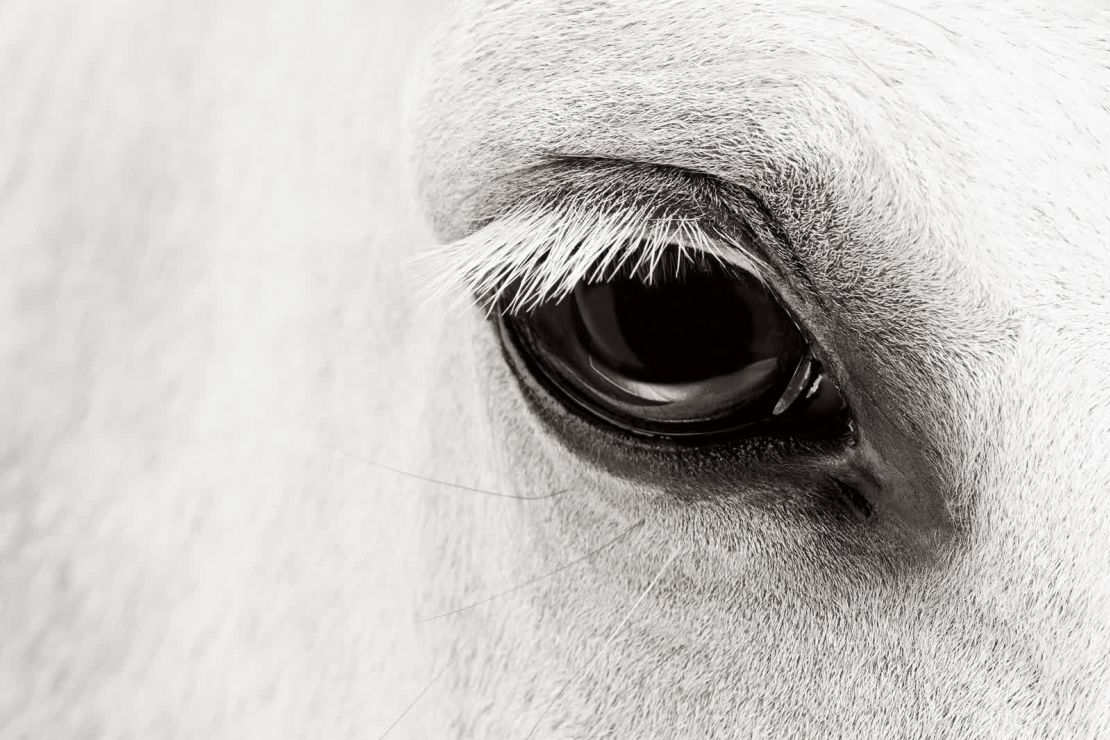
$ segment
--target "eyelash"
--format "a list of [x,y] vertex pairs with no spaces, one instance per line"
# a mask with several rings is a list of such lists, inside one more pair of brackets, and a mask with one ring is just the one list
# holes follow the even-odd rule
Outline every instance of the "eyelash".
[[[426,290],[428,297],[470,295],[483,309],[511,315],[525,312],[545,302],[564,298],[577,283],[604,281],[625,266],[655,274],[660,264],[673,254],[676,268],[706,258],[732,264],[760,276],[764,268],[740,246],[712,239],[686,219],[663,217],[653,218],[636,227],[633,223],[610,226],[602,216],[535,210],[506,217],[469,237],[436,251],[427,258],[430,267],[438,273]],[[576,223],[577,230],[558,233],[559,224]],[[519,234],[540,235],[533,239],[516,239]]]
[[635,252],[638,261],[652,263],[677,247],[681,256],[692,254],[709,255],[766,279],[770,264],[759,249],[772,230],[750,228],[766,220],[758,200],[748,191],[723,183],[708,175],[654,165],[575,158],[538,169],[540,182],[529,194],[493,209],[497,216],[478,219],[469,235],[416,258],[423,271],[425,298],[473,298],[484,310],[516,313],[564,296],[581,280],[595,280],[625,265]]

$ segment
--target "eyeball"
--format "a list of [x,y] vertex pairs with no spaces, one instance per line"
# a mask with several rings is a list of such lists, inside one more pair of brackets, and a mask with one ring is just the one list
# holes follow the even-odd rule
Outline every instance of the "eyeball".
[[502,319],[502,335],[515,347],[530,372],[583,416],[636,434],[669,437],[708,436],[734,432],[773,420],[813,418],[838,412],[846,406],[836,385],[825,373],[796,322],[759,276],[732,265],[710,259],[682,262],[673,269],[626,268],[603,280],[579,283],[567,296]]

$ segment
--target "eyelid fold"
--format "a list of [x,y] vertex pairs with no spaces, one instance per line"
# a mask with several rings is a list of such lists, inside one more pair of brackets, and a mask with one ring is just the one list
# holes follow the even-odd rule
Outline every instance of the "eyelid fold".
[[532,171],[512,192],[525,194],[507,200],[466,237],[423,254],[417,260],[429,275],[424,292],[427,297],[451,296],[457,301],[470,295],[489,313],[517,313],[533,309],[544,302],[566,297],[577,283],[603,281],[623,268],[639,272],[649,280],[663,268],[709,259],[737,267],[766,281],[770,272],[758,241],[745,220],[732,219],[712,177],[654,165],[570,160],[552,169]]

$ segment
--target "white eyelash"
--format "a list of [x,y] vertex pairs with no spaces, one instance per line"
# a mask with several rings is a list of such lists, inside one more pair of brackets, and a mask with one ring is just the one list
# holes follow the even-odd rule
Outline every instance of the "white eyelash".
[[634,209],[623,208],[614,216],[611,209],[575,202],[550,207],[526,201],[472,235],[431,251],[419,259],[430,275],[425,293],[429,298],[447,296],[459,300],[480,295],[490,311],[499,309],[508,314],[527,311],[547,301],[559,300],[569,294],[579,282],[598,282],[635,260],[631,267],[651,280],[658,274],[662,258],[677,251],[674,263],[678,268],[700,257],[737,267],[764,279],[760,264],[741,244],[710,236],[691,218],[660,213],[649,203]]

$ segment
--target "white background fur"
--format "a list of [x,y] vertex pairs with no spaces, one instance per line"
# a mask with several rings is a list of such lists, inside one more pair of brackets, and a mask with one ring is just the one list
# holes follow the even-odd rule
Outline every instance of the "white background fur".
[[423,684],[425,668],[390,627],[411,623],[404,564],[414,545],[408,507],[393,479],[320,448],[321,443],[382,454],[400,465],[411,451],[403,431],[405,414],[382,373],[425,348],[400,340],[398,330],[411,307],[399,260],[430,240],[408,198],[399,150],[401,81],[433,4],[279,3],[16,2],[0,4],[0,349],[3,468],[0,502],[0,736],[7,738],[126,737],[362,737],[379,735]]
[[[3,471],[0,525],[0,735],[14,737],[377,737],[440,674],[391,737],[521,737],[542,718],[541,736],[870,735],[1106,736],[1110,589],[1110,416],[1105,379],[1110,363],[1107,15],[1100,5],[1030,6],[715,3],[463,5],[413,93],[413,122],[401,132],[399,80],[435,9],[360,3],[7,3],[0,11],[0,247]],[[967,540],[954,561],[874,584],[790,521],[743,507],[659,506],[659,491],[580,463],[528,414],[477,312],[419,309],[399,263],[433,238],[407,195],[400,140],[408,139],[426,209],[442,236],[463,236],[474,187],[551,149],[568,148],[697,167],[773,192],[792,177],[767,166],[798,160],[841,187],[848,228],[804,212],[791,222],[835,281],[849,273],[860,281],[844,308],[886,352],[860,355],[858,370],[871,381],[914,380],[892,404],[944,458],[950,505]],[[575,558],[642,518],[646,525],[584,567],[459,616],[416,625],[412,620],[470,602]],[[390,476],[334,449],[452,480],[525,494],[572,486],[574,494],[544,504],[475,498]],[[677,545],[683,552],[604,654],[605,638]]]

